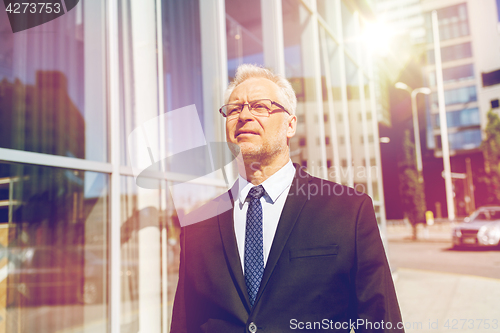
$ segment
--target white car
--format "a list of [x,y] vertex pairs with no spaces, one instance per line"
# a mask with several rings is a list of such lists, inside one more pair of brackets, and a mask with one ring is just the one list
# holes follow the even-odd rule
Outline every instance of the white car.
[[466,246],[500,246],[500,206],[488,206],[486,207],[482,207],[475,211],[471,216],[464,219],[464,222],[458,224],[452,231],[453,247]]

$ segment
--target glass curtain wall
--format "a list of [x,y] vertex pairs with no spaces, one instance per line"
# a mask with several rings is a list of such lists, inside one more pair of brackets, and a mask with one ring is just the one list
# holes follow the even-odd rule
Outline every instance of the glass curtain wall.
[[237,67],[241,64],[248,63],[260,65],[264,65],[264,59],[262,33],[261,8],[260,0],[243,1],[225,0],[226,20],[226,29],[228,68],[229,81],[234,78]]
[[[216,1],[202,3],[198,0],[178,1],[119,1],[119,58],[121,162],[120,195],[120,254],[121,262],[120,285],[120,332],[169,332],[172,309],[178,279],[180,246],[179,239],[183,216],[223,192],[227,187],[221,172],[205,161],[188,157],[187,161],[174,158],[210,144],[221,135],[217,105],[222,101],[213,102],[208,98],[214,94],[222,96],[222,90],[213,83],[222,80],[220,76],[208,73],[204,60],[214,56],[216,45],[203,38],[203,34],[221,22],[205,21],[202,12],[211,17],[204,9],[212,9]],[[214,68],[216,64],[210,63],[210,70]],[[227,80],[227,69],[223,75]],[[222,14],[220,8],[215,13]]]
[[77,327],[85,328],[91,322],[95,332],[106,332],[107,320],[107,237],[109,196],[108,175],[100,173],[13,163],[0,163],[0,210],[3,214],[0,221],[1,263],[4,272],[0,286],[0,310],[2,317],[0,328],[1,332],[50,332],[63,331]]
[[326,162],[323,102],[321,95],[321,83],[319,61],[319,45],[317,37],[318,22],[312,19],[310,8],[296,0],[286,0],[282,2],[284,41],[285,75],[291,82],[297,97],[297,108],[296,113],[298,120],[296,137],[291,141],[292,162],[293,161],[305,167],[314,175],[326,178],[327,174]]
[[0,147],[104,162],[108,161],[105,102],[105,82],[102,74],[104,70],[104,10],[102,5],[80,3],[65,15],[39,26],[15,33],[12,32],[4,5],[0,4],[0,31],[1,35],[0,52]]
[[[474,72],[474,56],[472,52],[472,42],[470,34],[467,3],[437,9],[439,27],[440,41],[447,46],[441,47],[442,57],[444,89],[447,118],[452,120],[447,123],[450,129],[449,142],[452,150],[464,152],[473,149],[478,149],[482,140],[479,119],[480,112],[477,94],[476,79]],[[433,89],[433,93],[428,97],[427,108],[427,115],[428,121],[427,126],[428,148],[435,149],[436,153],[441,150],[441,142],[438,121],[438,108],[436,86],[436,79],[431,13],[426,13],[427,45],[427,60],[426,77],[428,85]]]
[[[377,118],[375,114],[376,106],[372,76],[370,52],[363,44],[363,34],[364,20],[348,1],[327,1],[305,2],[288,0],[283,2],[283,15],[286,74],[294,85],[298,99],[297,115],[298,119],[297,135],[292,141],[292,160],[305,166],[312,174],[355,187],[359,191],[365,192],[372,196],[377,206],[381,204],[382,192]],[[315,17],[318,28],[317,34],[313,36]],[[315,61],[321,65],[318,72],[312,65]],[[321,172],[325,165],[327,173]],[[314,40],[319,43],[316,48]]]
[[13,33],[4,3],[0,4],[0,256],[0,332],[58,332],[78,330],[84,332],[108,332],[108,236],[110,199],[108,157],[108,130],[105,65],[105,3],[82,1],[58,18],[30,29]]

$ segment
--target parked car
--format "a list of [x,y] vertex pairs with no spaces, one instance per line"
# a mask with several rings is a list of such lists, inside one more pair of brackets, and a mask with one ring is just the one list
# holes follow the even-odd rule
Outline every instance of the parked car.
[[500,206],[488,206],[486,207],[482,207],[475,211],[471,216],[464,219],[464,222],[458,224],[452,231],[453,247],[466,246],[500,246]]

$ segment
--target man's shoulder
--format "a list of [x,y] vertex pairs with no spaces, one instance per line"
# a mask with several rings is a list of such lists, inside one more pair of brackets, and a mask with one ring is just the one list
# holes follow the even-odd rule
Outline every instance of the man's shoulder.
[[217,218],[219,215],[232,210],[233,204],[232,192],[229,190],[212,199],[185,215],[179,218],[182,227],[191,227],[189,228],[207,226],[217,222]]

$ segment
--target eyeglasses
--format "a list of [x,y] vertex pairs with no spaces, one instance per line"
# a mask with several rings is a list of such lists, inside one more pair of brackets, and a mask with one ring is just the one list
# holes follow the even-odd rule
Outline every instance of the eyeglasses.
[[237,118],[242,111],[245,105],[248,105],[250,111],[253,115],[261,117],[269,117],[276,109],[273,110],[273,106],[275,106],[282,111],[287,112],[290,116],[290,113],[280,104],[269,99],[259,99],[261,100],[250,101],[247,103],[237,103],[227,104],[221,107],[219,110],[220,113],[229,120]]

